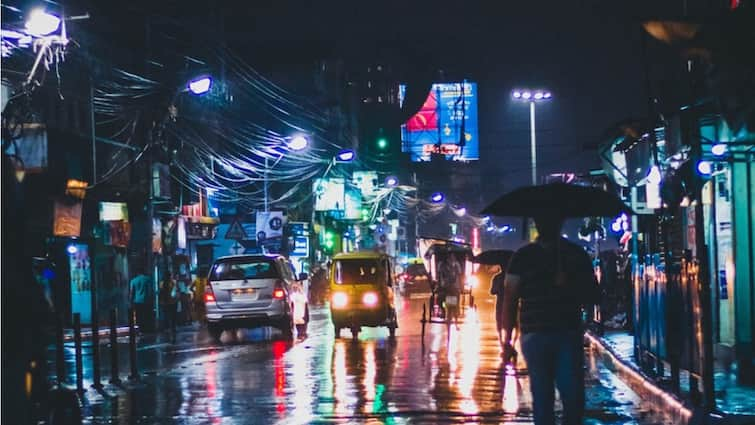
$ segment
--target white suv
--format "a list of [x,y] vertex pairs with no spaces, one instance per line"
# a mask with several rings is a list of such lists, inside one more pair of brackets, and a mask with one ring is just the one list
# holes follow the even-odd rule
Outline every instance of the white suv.
[[[278,255],[238,255],[218,258],[214,263],[210,271],[205,297],[207,324],[209,332],[215,339],[219,339],[224,329],[272,326],[280,329],[286,337],[292,338],[295,327],[299,335],[305,334],[309,315],[306,288],[302,281],[296,279],[291,263],[285,257]],[[302,279],[307,279],[303,274]]]

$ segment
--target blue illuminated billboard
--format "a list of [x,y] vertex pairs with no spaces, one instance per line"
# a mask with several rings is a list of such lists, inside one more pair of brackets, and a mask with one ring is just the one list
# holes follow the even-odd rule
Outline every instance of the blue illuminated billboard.
[[[433,85],[421,109],[402,126],[402,151],[410,154],[412,162],[429,161],[433,153],[443,154],[447,160],[466,161],[479,159],[479,143],[477,97],[477,84],[470,82],[438,83]],[[399,85],[399,101],[403,105],[406,89],[405,85]]]

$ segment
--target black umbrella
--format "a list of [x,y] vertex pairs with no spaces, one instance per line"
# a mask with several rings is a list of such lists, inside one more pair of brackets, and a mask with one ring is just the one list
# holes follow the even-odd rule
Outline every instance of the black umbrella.
[[501,249],[490,250],[484,251],[477,255],[472,259],[472,262],[480,264],[493,265],[500,265],[504,267],[507,266],[510,260],[514,253],[514,251]]
[[593,216],[614,217],[622,213],[633,214],[632,210],[628,207],[615,195],[598,188],[560,183],[553,183],[543,185],[523,187],[515,190],[502,196],[485,208],[481,213],[500,216],[513,216],[532,217],[552,215],[565,218],[574,217],[586,217]]

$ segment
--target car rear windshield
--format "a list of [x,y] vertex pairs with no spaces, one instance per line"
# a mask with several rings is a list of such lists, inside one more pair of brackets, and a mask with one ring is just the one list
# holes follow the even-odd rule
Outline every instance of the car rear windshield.
[[384,272],[380,266],[380,263],[376,260],[337,260],[335,263],[335,272],[334,279],[337,284],[376,284],[381,282],[384,277]]
[[245,259],[241,260],[232,260],[216,263],[210,275],[210,280],[216,281],[231,280],[256,279],[263,279],[278,278],[279,274],[273,261],[268,259]]
[[422,275],[426,275],[427,273],[424,264],[409,264],[405,272],[409,275],[417,276]]

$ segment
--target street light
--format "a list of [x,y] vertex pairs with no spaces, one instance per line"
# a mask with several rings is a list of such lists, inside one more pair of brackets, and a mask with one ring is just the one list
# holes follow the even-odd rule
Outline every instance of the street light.
[[394,176],[388,176],[385,181],[385,185],[388,187],[393,187],[397,185],[398,183],[398,179]]
[[536,167],[537,163],[536,154],[536,141],[535,118],[535,105],[537,102],[549,100],[552,98],[552,93],[546,90],[531,90],[517,89],[512,92],[512,97],[514,100],[525,101],[529,103],[530,107],[530,127],[531,149],[531,172],[532,184],[533,186],[537,184],[537,171]]
[[46,12],[41,8],[32,10],[25,24],[26,33],[30,35],[39,37],[48,35],[55,31],[59,28],[61,20],[60,18]]
[[335,158],[337,162],[349,162],[353,161],[355,157],[355,153],[353,150],[347,149],[343,149],[337,154]]
[[436,192],[432,194],[430,200],[434,203],[439,203],[443,201],[444,200],[444,196],[443,193],[439,192]]
[[711,151],[713,155],[717,156],[721,156],[725,154],[727,150],[727,145],[723,143],[719,143],[712,146]]
[[203,76],[189,81],[188,86],[189,91],[196,95],[200,95],[208,92],[212,85],[212,78],[208,76]]
[[287,144],[288,148],[293,151],[300,151],[304,149],[308,146],[309,142],[305,136],[301,135],[296,135],[289,140]]
[[[309,140],[304,135],[298,134],[288,138],[287,138],[284,147],[291,151],[302,151],[309,145]],[[264,157],[264,169],[263,178],[264,186],[264,212],[269,212],[269,189],[268,172],[270,167],[269,164],[269,159],[266,154]],[[278,155],[278,160],[283,157],[283,154],[274,149],[273,149]]]

